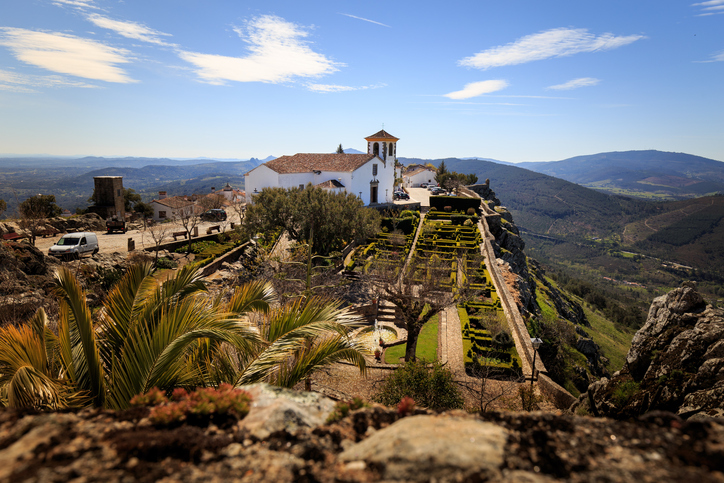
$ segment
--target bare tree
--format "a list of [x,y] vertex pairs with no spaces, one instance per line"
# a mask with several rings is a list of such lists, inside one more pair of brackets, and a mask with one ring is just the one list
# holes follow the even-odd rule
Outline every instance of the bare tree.
[[147,234],[153,242],[155,247],[155,261],[159,260],[158,259],[158,254],[160,247],[164,240],[170,236],[172,229],[172,225],[168,223],[161,223],[151,227],[145,232],[144,236]]
[[199,226],[201,220],[200,216],[203,208],[189,201],[189,204],[178,208],[174,217],[174,221],[184,228],[183,229],[186,233],[188,241],[187,253],[189,253],[191,249],[192,238],[192,234],[195,228]]
[[215,209],[219,209],[223,208],[225,200],[224,196],[216,193],[212,193],[198,197],[198,204],[205,210]]
[[457,255],[457,270],[452,270],[452,264],[442,261],[436,257],[425,258],[413,256],[407,265],[392,255],[378,257],[369,268],[367,280],[374,294],[380,299],[385,300],[397,306],[407,330],[407,342],[405,356],[405,361],[412,361],[416,359],[415,355],[418,338],[423,325],[447,306],[458,304],[471,296],[466,276],[461,276],[465,271],[466,264],[464,255]]
[[246,209],[246,204],[245,202],[241,200],[236,200],[231,206],[231,207],[234,212],[238,216],[239,224],[242,224],[243,222],[244,217]]

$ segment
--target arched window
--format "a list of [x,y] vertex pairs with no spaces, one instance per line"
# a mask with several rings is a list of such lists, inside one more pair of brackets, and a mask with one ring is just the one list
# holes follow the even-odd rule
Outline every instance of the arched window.
[[393,156],[393,143],[389,143],[389,150],[388,154],[389,156]]
[[373,154],[378,156],[379,154],[379,143],[375,142],[373,148]]

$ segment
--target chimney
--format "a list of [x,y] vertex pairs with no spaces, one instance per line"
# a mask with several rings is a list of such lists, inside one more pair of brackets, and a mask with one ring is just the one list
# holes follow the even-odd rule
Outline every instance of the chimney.
[[159,200],[162,200],[166,198],[167,196],[167,192],[165,191],[159,191]]

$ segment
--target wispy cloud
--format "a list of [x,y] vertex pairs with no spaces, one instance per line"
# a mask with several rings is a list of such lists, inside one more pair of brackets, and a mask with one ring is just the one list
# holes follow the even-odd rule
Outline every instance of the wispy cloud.
[[250,55],[243,57],[236,57],[183,51],[178,53],[182,59],[196,66],[198,76],[206,82],[213,84],[223,84],[227,81],[246,82],[260,82],[275,83],[287,81],[294,77],[317,77],[337,71],[337,64],[321,54],[315,52],[302,39],[308,35],[301,27],[275,16],[261,16],[249,22],[245,32],[239,29],[237,33],[249,44]]
[[162,40],[162,37],[172,35],[157,31],[138,23],[115,20],[98,14],[89,14],[86,18],[96,26],[114,31],[124,37],[164,46],[174,46]]
[[550,86],[546,89],[559,90],[569,90],[576,89],[582,87],[594,86],[600,83],[600,80],[595,78],[586,77],[584,78],[580,78],[574,79],[562,84]]
[[95,41],[66,34],[41,32],[17,28],[0,27],[0,45],[8,47],[17,59],[23,62],[55,72],[90,79],[100,80],[108,82],[125,83],[135,82],[123,69],[119,68],[117,64],[127,63],[129,54],[127,50],[110,47]]
[[456,100],[466,99],[501,90],[505,88],[509,85],[507,81],[503,80],[486,80],[488,81],[483,81],[466,84],[462,90],[444,94],[445,97]]
[[690,6],[696,7],[700,7],[701,13],[696,16],[707,16],[719,14],[724,14],[724,0],[712,0],[693,4]]
[[323,93],[327,93],[342,92],[363,90],[380,88],[386,86],[386,84],[379,84],[367,86],[344,86],[340,85],[318,84],[308,84],[306,87],[310,90],[316,92]]
[[380,22],[357,16],[345,13],[338,13],[341,15],[360,20],[375,24],[386,27],[391,28],[390,26]]
[[98,88],[98,86],[68,79],[62,76],[54,75],[46,76],[28,75],[0,69],[0,90],[29,93],[37,92],[35,88],[58,87]]
[[93,9],[98,9],[99,7],[94,4],[94,0],[51,0],[54,5],[62,6],[66,5],[82,9],[88,8]]
[[597,36],[584,29],[558,28],[526,36],[506,45],[491,48],[459,61],[460,65],[482,69],[519,64],[556,57],[570,56],[578,53],[602,51],[618,48],[646,37],[642,35],[618,36],[608,33]]

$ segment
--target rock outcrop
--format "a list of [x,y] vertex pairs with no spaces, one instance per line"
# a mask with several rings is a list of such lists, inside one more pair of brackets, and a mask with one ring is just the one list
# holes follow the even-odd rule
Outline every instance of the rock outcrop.
[[258,385],[248,388],[253,396],[250,413],[243,420],[224,421],[196,418],[193,423],[161,427],[150,423],[148,407],[123,411],[91,410],[61,413],[25,414],[10,410],[0,411],[0,481],[59,482],[74,481],[316,481],[320,482],[431,481],[551,482],[556,481],[671,481],[724,482],[724,426],[721,421],[684,421],[672,414],[660,413],[632,423],[552,413],[488,413],[481,417],[460,411],[438,414],[420,409],[403,418],[396,410],[376,405],[352,411],[333,422],[327,419],[336,403],[318,395]]
[[674,412],[685,418],[724,417],[724,310],[708,306],[699,293],[690,286],[684,286],[655,299],[651,306],[646,323],[634,336],[624,367],[609,379],[603,379],[589,386],[587,393],[583,394],[572,409],[617,418],[632,418],[653,410],[664,410]]
[[52,286],[52,266],[58,263],[57,259],[50,257],[45,257],[42,252],[28,243],[9,241],[0,243],[0,322],[8,322],[24,320],[32,316],[39,307],[47,306]]

